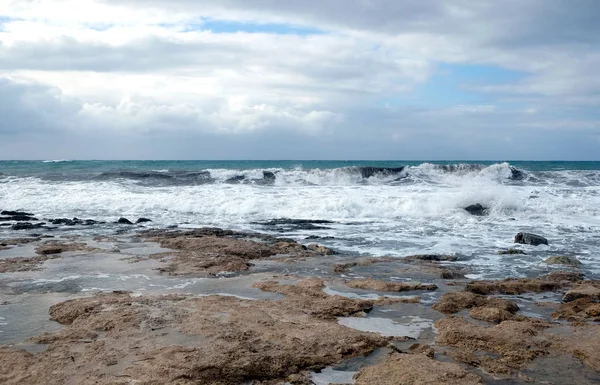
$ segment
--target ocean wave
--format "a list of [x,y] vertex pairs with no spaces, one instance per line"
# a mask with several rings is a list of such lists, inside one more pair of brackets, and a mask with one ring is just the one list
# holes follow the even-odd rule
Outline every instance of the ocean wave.
[[44,163],[59,163],[68,162],[72,162],[72,160],[62,159],[58,159],[56,160],[45,160],[41,162]]

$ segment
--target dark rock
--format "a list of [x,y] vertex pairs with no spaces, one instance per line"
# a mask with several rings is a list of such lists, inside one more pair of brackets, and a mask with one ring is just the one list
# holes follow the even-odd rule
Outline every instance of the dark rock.
[[8,216],[0,217],[0,221],[38,221],[38,219],[34,217],[23,215],[16,215],[12,216]]
[[464,209],[472,215],[477,216],[484,216],[489,214],[489,208],[485,207],[478,203],[476,204],[470,205],[464,208]]
[[67,218],[56,218],[58,219],[53,219],[52,218],[51,223],[55,225],[61,225],[70,226],[83,225],[88,226],[97,224],[102,223],[97,221],[89,219],[87,220],[82,220],[78,218],[69,219]]
[[326,220],[310,220],[300,219],[280,218],[267,221],[257,222],[251,222],[252,224],[256,224],[268,227],[271,227],[280,232],[302,230],[321,230],[330,229],[329,227],[323,226],[316,226],[319,224],[329,224],[334,222]]
[[43,223],[33,224],[29,222],[20,222],[11,226],[12,231],[13,230],[27,230],[43,228]]
[[23,216],[32,217],[34,214],[24,212],[20,211],[9,211],[5,210],[5,211],[0,212],[0,215],[13,216]]
[[144,217],[140,218],[136,221],[136,224],[151,222],[152,222],[152,220],[147,218],[142,218]]
[[305,240],[315,240],[319,239],[324,240],[332,240],[336,238],[332,236],[325,236],[311,235],[307,237],[306,236]]
[[525,244],[529,244],[535,246],[542,244],[548,245],[548,243],[547,239],[541,236],[529,233],[520,232],[515,236],[514,240],[514,243]]
[[503,255],[526,255],[526,254],[523,250],[511,248],[509,249],[501,250],[496,254]]
[[126,218],[122,217],[116,222],[119,224],[126,224],[131,225],[134,223],[132,222]]
[[276,178],[275,174],[273,172],[267,171],[263,171],[263,179],[268,180],[275,180]]
[[412,261],[418,260],[423,261],[457,261],[459,257],[449,255],[429,254],[426,254],[422,255],[416,255],[408,256],[403,259],[407,260]]

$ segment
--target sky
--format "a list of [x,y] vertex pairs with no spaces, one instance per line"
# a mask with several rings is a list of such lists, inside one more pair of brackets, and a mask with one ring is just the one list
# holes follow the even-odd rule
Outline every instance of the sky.
[[0,0],[0,159],[255,159],[600,160],[600,1],[592,0],[219,0]]

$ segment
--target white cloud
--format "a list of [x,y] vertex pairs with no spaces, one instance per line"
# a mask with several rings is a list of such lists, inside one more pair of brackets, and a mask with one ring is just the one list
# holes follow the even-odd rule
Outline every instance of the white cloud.
[[[493,139],[532,135],[545,131],[597,132],[598,119],[588,109],[600,105],[600,54],[600,28],[594,15],[599,9],[594,1],[579,0],[577,6],[561,0],[548,7],[547,1],[472,1],[320,0],[317,6],[307,1],[175,0],[6,0],[0,3],[0,77],[5,94],[0,134],[35,133],[41,128],[131,137],[150,135],[188,135],[253,136],[301,135],[324,143],[331,138],[353,140],[345,151],[364,157],[362,139],[368,134],[384,149],[390,141],[421,141],[412,147],[427,157],[445,146],[464,147],[465,137],[486,145]],[[458,84],[462,89],[480,96],[482,102],[464,101],[447,94],[445,105],[437,106],[425,97],[415,109],[390,107],[389,100],[406,100],[434,75],[441,63],[479,65],[516,71],[523,75],[515,80]],[[219,31],[219,21],[297,25],[326,32],[308,35]],[[433,134],[441,144],[430,142]]]

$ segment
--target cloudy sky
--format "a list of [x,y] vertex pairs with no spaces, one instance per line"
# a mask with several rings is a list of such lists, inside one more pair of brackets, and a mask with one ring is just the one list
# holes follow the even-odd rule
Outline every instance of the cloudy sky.
[[600,0],[219,0],[0,0],[0,159],[514,159],[600,160]]

